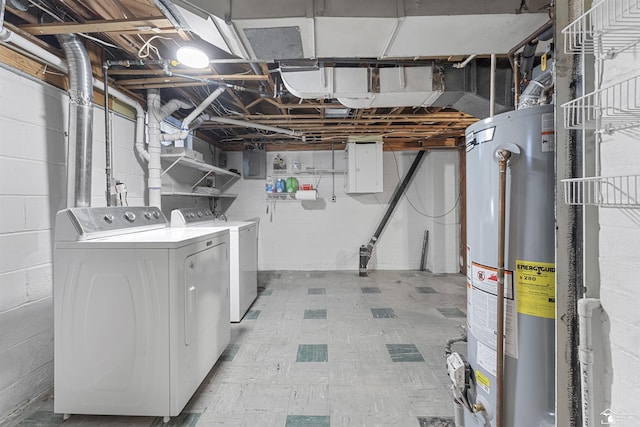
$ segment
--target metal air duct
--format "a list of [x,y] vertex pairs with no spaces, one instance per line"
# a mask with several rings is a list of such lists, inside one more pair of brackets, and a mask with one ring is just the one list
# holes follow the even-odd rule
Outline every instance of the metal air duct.
[[91,177],[93,117],[93,80],[91,66],[85,47],[74,34],[56,35],[67,60],[70,86],[68,91],[69,97],[69,140],[67,171],[67,206],[86,207],[91,206]]

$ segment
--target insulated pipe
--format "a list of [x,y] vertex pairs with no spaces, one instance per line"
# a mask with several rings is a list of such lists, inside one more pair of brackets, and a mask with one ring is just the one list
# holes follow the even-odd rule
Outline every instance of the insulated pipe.
[[[514,68],[514,56],[517,51],[532,40],[544,34],[552,28],[553,28],[554,23],[553,19],[552,18],[535,31],[512,48],[508,53],[508,57],[512,68]],[[518,79],[515,81],[519,81],[519,77]]]
[[582,407],[582,415],[583,427],[588,427],[595,425],[596,413],[594,381],[594,371],[593,367],[594,361],[593,329],[592,324],[592,319],[595,311],[601,308],[600,300],[592,298],[581,298],[578,302],[579,326],[579,358],[581,367]]
[[75,175],[71,174],[73,162],[69,161],[67,165],[68,171],[68,182],[74,182],[74,189],[68,188],[68,205],[70,200],[69,196],[73,195],[74,207],[87,207],[91,205],[91,180],[93,100],[93,83],[91,65],[85,48],[75,34],[56,35],[66,56],[69,70],[69,88],[68,92],[70,100],[69,129],[69,156],[75,156]]
[[508,161],[512,153],[509,150],[499,149],[496,154],[498,159],[499,171],[498,234],[497,277],[497,323],[496,327],[497,331],[496,338],[497,343],[496,372],[496,427],[503,427],[504,379],[504,287],[505,265],[505,251],[506,209],[506,174]]

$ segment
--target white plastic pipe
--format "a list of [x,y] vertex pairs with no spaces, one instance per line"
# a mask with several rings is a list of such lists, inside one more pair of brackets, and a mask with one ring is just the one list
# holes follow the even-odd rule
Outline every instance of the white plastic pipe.
[[469,55],[464,61],[457,63],[453,64],[453,67],[456,68],[462,68],[466,67],[466,65],[478,55],[475,54],[471,54],[473,55]]
[[184,108],[191,108],[193,105],[183,101],[174,99],[161,106],[160,90],[156,89],[149,89],[147,93],[148,115],[148,129],[149,133],[148,154],[149,154],[148,167],[149,174],[148,181],[149,205],[161,208],[161,189],[162,185],[161,180],[161,140],[160,123],[167,117],[179,109]]
[[182,125],[182,130],[188,130],[191,122],[198,116],[219,96],[225,91],[225,87],[220,86],[213,92],[197,107],[183,120]]
[[593,323],[594,312],[601,310],[601,304],[599,299],[589,298],[580,298],[578,302],[579,328],[579,359],[581,367],[582,409],[583,427],[590,427],[596,425],[596,415],[599,414],[599,410],[596,406],[594,383],[594,366]]

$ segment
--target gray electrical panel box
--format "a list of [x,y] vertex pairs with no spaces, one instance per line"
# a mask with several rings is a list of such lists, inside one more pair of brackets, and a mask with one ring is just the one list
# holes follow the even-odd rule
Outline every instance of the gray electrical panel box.
[[266,179],[266,150],[262,149],[243,150],[243,179]]
[[347,143],[347,172],[346,193],[375,193],[383,191],[383,154],[382,143],[378,142],[360,142],[356,143]]

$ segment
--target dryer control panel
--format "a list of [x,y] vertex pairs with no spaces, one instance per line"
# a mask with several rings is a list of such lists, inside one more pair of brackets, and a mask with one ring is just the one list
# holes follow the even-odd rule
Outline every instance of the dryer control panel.
[[216,218],[213,212],[207,209],[191,208],[180,208],[172,211],[171,216],[171,226],[176,227],[184,227],[186,226],[204,222],[213,222]]
[[66,209],[57,213],[56,220],[56,241],[73,241],[93,239],[119,234],[143,231],[167,227],[167,219],[157,207],[76,207]]

